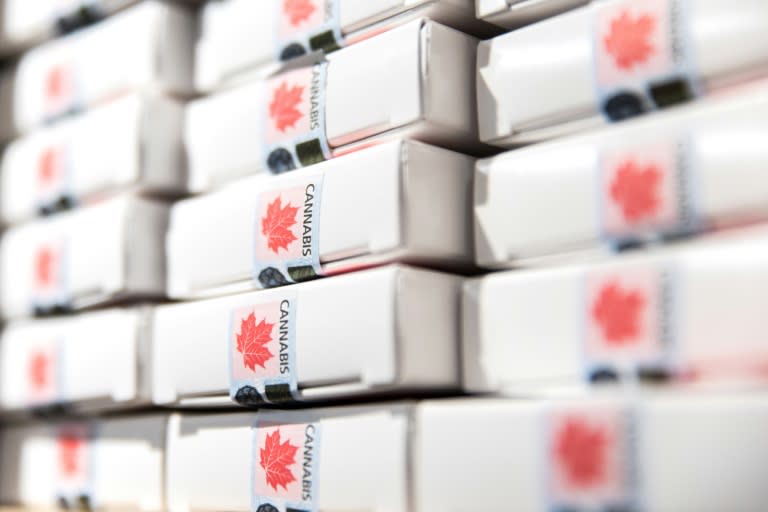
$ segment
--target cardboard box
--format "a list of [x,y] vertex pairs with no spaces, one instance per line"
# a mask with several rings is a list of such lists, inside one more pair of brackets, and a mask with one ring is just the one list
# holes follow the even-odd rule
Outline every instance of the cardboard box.
[[285,287],[155,308],[153,326],[153,399],[157,405],[232,405],[231,395],[244,406],[259,406],[265,402],[336,400],[350,397],[458,389],[459,277],[400,266],[389,266]]
[[[761,511],[768,497],[760,476],[767,467],[768,445],[761,440],[768,423],[768,401],[759,395],[722,395],[710,396],[658,395],[635,401],[610,397],[577,400],[533,401],[487,399],[462,399],[273,413],[172,416],[169,426],[168,457],[168,509],[172,512],[195,510],[248,511],[270,503],[275,509],[326,510],[393,510],[414,512],[488,510],[547,511],[563,505],[583,508],[630,504],[636,510],[718,510]],[[285,465],[269,465],[278,454]],[[216,472],[210,470],[210,460],[217,460]]]
[[77,111],[81,111],[125,93],[138,90],[149,90],[189,95],[193,90],[193,47],[196,27],[193,11],[187,7],[151,0],[137,5],[99,23],[68,36],[39,46],[25,54],[18,63],[13,82],[14,105],[11,120],[0,135],[0,139],[7,139],[19,133],[24,133],[49,120]]
[[162,203],[125,194],[83,209],[75,210],[14,228],[6,232],[0,244],[0,271],[2,275],[2,311],[5,318],[81,309],[89,306],[106,304],[125,299],[163,298],[165,287],[165,266],[163,242],[167,227],[168,207]]
[[[294,464],[289,464],[287,470],[295,477],[295,482],[283,482],[286,490],[295,494],[302,479],[316,497],[316,507],[301,507],[310,510],[378,510],[407,511],[409,507],[409,480],[406,475],[408,465],[409,407],[405,405],[388,405],[376,407],[357,407],[276,413],[201,415],[173,415],[169,424],[167,479],[168,510],[172,512],[187,512],[191,510],[226,510],[234,512],[254,510],[251,506],[251,487],[252,471],[259,471],[257,448],[252,445],[254,436],[251,426],[258,420],[265,427],[270,423],[295,423],[291,430],[306,429],[309,422],[317,443],[307,442],[304,435],[287,437],[288,429],[283,428],[278,436],[283,444],[287,442],[309,447],[311,477],[303,479],[301,466],[304,462],[304,449],[296,453]],[[216,460],[216,471],[211,471],[211,460]],[[261,433],[275,432],[274,428],[264,428]]]
[[[537,141],[596,127],[712,93],[753,78],[768,75],[768,4],[759,0],[681,2],[677,0],[656,0],[639,4],[630,0],[613,0],[592,4],[481,43],[478,50],[478,98],[481,140],[503,146]],[[650,20],[637,53],[621,39],[626,26],[633,26],[638,20]],[[735,37],[750,41],[749,45],[732,44]]]
[[7,411],[19,411],[61,407],[92,411],[100,411],[149,404],[151,387],[149,311],[141,308],[107,310],[49,319],[21,320],[8,324],[4,330],[0,344],[0,406]]
[[476,14],[478,18],[510,30],[553,16],[574,8],[587,4],[591,0],[476,0]]
[[762,511],[768,501],[768,490],[759,477],[765,471],[768,443],[763,442],[763,433],[768,423],[768,403],[764,396],[731,394],[713,396],[676,394],[649,397],[635,402],[613,398],[584,400],[536,401],[473,399],[427,402],[418,407],[415,416],[414,463],[409,477],[419,485],[414,495],[415,511],[525,510],[530,512],[557,510],[642,510],[655,511],[716,510]]
[[472,0],[389,0],[374,2],[361,2],[354,0],[310,0],[301,11],[287,10],[292,5],[278,0],[228,0],[206,3],[201,12],[201,33],[196,48],[196,82],[199,89],[208,91],[240,79],[245,75],[272,67],[279,61],[301,56],[313,51],[331,52],[408,22],[418,17],[424,17],[478,36],[484,36],[493,34],[491,27],[475,18]]
[[[361,268],[393,262],[417,263],[446,268],[465,268],[471,259],[471,247],[469,210],[473,159],[450,151],[411,141],[397,141],[379,145],[281,176],[256,176],[238,181],[214,193],[181,201],[173,206],[166,245],[169,271],[168,290],[171,298],[188,298],[267,287],[321,275],[344,273]],[[286,220],[280,229],[273,221]]]
[[185,191],[186,176],[182,145],[183,105],[176,100],[153,94],[133,94],[34,132],[11,143],[4,152],[0,166],[0,214],[4,222],[10,224],[97,199],[119,190],[131,189],[139,193],[170,195],[179,195]]
[[750,387],[766,383],[768,363],[768,320],[761,309],[768,297],[764,284],[768,285],[768,237],[764,231],[761,236],[710,241],[624,256],[591,264],[501,273],[466,281],[463,300],[464,386],[469,391],[513,393],[580,393],[600,384],[635,384],[708,387]]
[[[476,39],[432,21],[418,19],[329,55],[327,64],[277,76],[267,81],[256,81],[189,103],[185,137],[188,156],[191,191],[204,191],[223,182],[269,169],[277,173],[286,169],[269,160],[276,155],[272,144],[287,134],[292,135],[304,125],[315,125],[318,138],[327,140],[327,148],[318,159],[328,158],[383,138],[407,137],[471,153],[481,147],[477,141],[473,70],[475,65]],[[297,117],[284,119],[273,110],[281,106],[286,91],[298,92],[301,99],[296,100]],[[291,158],[292,167],[318,162],[316,157],[307,163]],[[321,73],[325,74],[324,87]]]
[[0,498],[4,503],[46,508],[66,505],[66,508],[105,508],[111,510],[165,511],[164,486],[164,469],[167,416],[155,415],[95,420],[88,423],[23,424],[5,427],[0,434],[1,444],[0,456],[3,472],[0,482]]
[[765,178],[768,155],[763,142],[768,134],[768,82],[758,82],[731,94],[632,121],[593,133],[520,149],[478,162],[476,174],[475,209],[475,242],[477,263],[484,267],[499,268],[523,265],[558,257],[598,254],[621,245],[708,231],[718,228],[768,219],[768,189]]
[[59,34],[73,31],[98,21],[137,1],[135,0],[39,0],[32,2],[24,0],[5,0],[0,11],[0,55],[8,56],[40,43]]

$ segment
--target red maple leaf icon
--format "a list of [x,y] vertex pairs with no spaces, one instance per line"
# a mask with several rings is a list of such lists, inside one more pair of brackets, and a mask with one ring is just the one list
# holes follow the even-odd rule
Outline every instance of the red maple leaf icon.
[[28,378],[33,390],[40,391],[46,389],[49,383],[49,367],[50,361],[46,353],[40,352],[36,352],[29,358],[28,369]]
[[565,425],[557,434],[554,449],[555,458],[562,469],[569,485],[578,488],[589,488],[601,483],[608,476],[606,470],[609,435],[597,426],[592,427],[585,422],[578,419],[573,418],[566,421]]
[[47,287],[51,285],[53,280],[54,270],[53,268],[55,259],[53,251],[47,247],[41,247],[36,254],[34,264],[35,280],[38,287]]
[[623,217],[630,222],[637,222],[656,213],[661,204],[659,190],[662,180],[662,173],[659,167],[652,164],[642,167],[633,160],[626,160],[617,168],[610,190],[610,196],[620,207]]
[[277,197],[273,202],[268,205],[266,216],[262,218],[262,234],[267,237],[268,248],[277,254],[279,249],[287,250],[289,245],[298,238],[289,229],[296,224],[296,216],[298,211],[298,207],[293,207],[290,202],[283,208],[280,197]]
[[68,78],[66,69],[63,66],[59,65],[50,69],[46,77],[45,86],[45,92],[47,100],[56,100],[64,95],[67,87]]
[[656,18],[646,13],[635,18],[625,9],[620,15],[612,20],[610,24],[610,31],[603,41],[607,51],[613,58],[617,67],[623,70],[629,70],[634,66],[647,60],[655,50],[650,41],[650,37],[656,25]]
[[267,435],[264,447],[260,449],[260,464],[265,472],[267,484],[276,490],[279,485],[287,490],[287,485],[296,480],[289,467],[296,462],[295,457],[298,447],[290,443],[290,439],[280,444],[280,432],[278,428],[271,434]]
[[304,87],[294,85],[289,90],[287,82],[283,82],[274,92],[272,100],[269,106],[269,112],[270,118],[274,121],[276,128],[283,133],[288,127],[294,127],[296,122],[303,116],[297,108],[302,98]]
[[613,345],[622,345],[636,339],[640,334],[639,314],[647,301],[639,291],[624,291],[617,282],[611,282],[601,288],[596,301],[593,306],[592,313],[593,320],[599,325],[608,344]]
[[46,148],[40,155],[38,163],[38,181],[42,184],[49,184],[54,180],[56,172],[56,152],[51,148]]
[[77,475],[80,469],[79,460],[79,454],[83,446],[83,440],[77,437],[70,435],[64,435],[59,438],[58,447],[59,445],[59,461],[61,474],[69,477]]
[[275,324],[267,323],[263,318],[257,325],[254,312],[241,321],[240,333],[236,335],[237,349],[243,356],[243,361],[244,365],[254,371],[256,365],[265,368],[265,363],[274,356],[265,345],[272,340],[272,331]]
[[288,17],[291,25],[298,26],[302,21],[306,21],[315,12],[316,8],[314,4],[309,0],[283,0],[283,11]]

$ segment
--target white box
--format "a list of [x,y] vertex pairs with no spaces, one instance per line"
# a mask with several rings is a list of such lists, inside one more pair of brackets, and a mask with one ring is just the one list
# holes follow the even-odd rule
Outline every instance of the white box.
[[0,434],[0,456],[3,472],[0,482],[0,498],[4,503],[49,509],[61,504],[62,497],[68,504],[67,508],[94,507],[115,510],[136,510],[158,512],[165,511],[164,467],[167,415],[156,415],[96,420],[90,423],[23,424],[5,427]]
[[750,387],[765,383],[768,364],[768,321],[761,306],[768,300],[768,237],[761,235],[710,241],[623,256],[593,264],[500,273],[467,281],[464,288],[463,306],[464,386],[469,391],[513,393],[582,393],[601,383],[665,383],[677,387]]
[[[419,19],[329,55],[324,97],[320,99],[320,110],[325,122],[321,128],[325,133],[332,153],[345,153],[350,149],[338,147],[355,143],[369,144],[372,137],[385,138],[408,136],[425,142],[470,152],[478,149],[474,77],[476,39],[431,21]],[[225,181],[266,170],[267,153],[266,142],[268,106],[273,100],[264,81],[256,81],[192,102],[188,105],[185,139],[188,157],[191,191],[204,191]],[[312,102],[311,88],[303,87],[301,105]]]
[[162,203],[125,194],[82,209],[78,209],[11,229],[4,234],[0,247],[0,271],[2,275],[2,313],[7,318],[89,307],[124,299],[160,298],[164,296],[165,284],[165,266],[163,242],[167,227],[168,207]]
[[8,411],[16,411],[61,406],[85,410],[105,410],[149,404],[151,387],[149,311],[140,308],[107,310],[49,319],[23,320],[12,322],[5,327],[0,344],[0,407]]
[[[558,510],[639,510],[675,512],[693,510],[760,512],[768,501],[768,490],[760,476],[768,469],[768,444],[763,440],[768,421],[768,402],[764,396],[735,394],[713,395],[658,395],[634,402],[616,399],[537,401],[474,399],[425,402],[417,408],[415,418],[414,461],[410,477],[416,484],[413,510],[421,512],[441,511],[510,510],[532,512]],[[618,494],[619,500],[604,499]]]
[[561,13],[574,8],[582,6],[590,2],[590,0],[476,0],[476,14],[478,18],[511,30]]
[[[281,495],[295,492],[298,485],[314,494],[314,510],[386,510],[415,512],[489,510],[547,511],[561,505],[586,507],[615,504],[602,498],[617,494],[616,502],[635,504],[634,510],[672,511],[687,510],[717,510],[762,511],[768,498],[761,476],[768,467],[768,445],[761,440],[768,423],[768,400],[758,395],[734,395],[706,396],[671,394],[632,400],[607,397],[578,400],[540,401],[466,399],[270,413],[172,416],[169,426],[167,478],[169,511],[212,510],[249,511],[252,487],[266,486],[260,458],[265,451],[268,463],[271,452],[263,441],[276,434],[282,448],[292,448],[285,461],[284,486],[274,485]],[[575,472],[578,485],[563,490],[563,477],[570,484]],[[211,471],[210,460],[216,460],[216,471]]]
[[[280,176],[259,175],[239,181],[211,194],[178,202],[172,208],[167,244],[169,297],[190,298],[226,292],[245,291],[259,286],[254,264],[255,246],[265,241],[258,224],[262,214],[257,209],[257,198],[266,194],[281,194],[309,181],[323,181],[319,207],[313,215],[318,225],[312,242],[318,244],[315,253],[325,274],[343,273],[363,267],[399,261],[435,265],[448,268],[466,266],[471,258],[471,241],[469,211],[473,159],[450,151],[411,141],[397,141],[379,145]],[[301,238],[299,223],[290,228]]]
[[201,12],[201,33],[196,48],[196,83],[199,89],[207,91],[242,78],[243,74],[255,71],[277,61],[288,44],[297,42],[307,51],[307,41],[301,41],[308,36],[315,36],[329,30],[344,40],[335,43],[353,43],[407,22],[417,17],[426,17],[449,26],[481,36],[491,34],[489,27],[474,17],[473,0],[386,0],[374,2],[362,2],[358,0],[310,0],[305,7],[309,10],[297,16],[294,23],[281,0],[226,0],[206,3]]
[[13,89],[14,103],[11,122],[0,138],[7,139],[18,133],[24,133],[48,120],[88,108],[130,91],[149,90],[189,95],[193,90],[193,48],[195,32],[194,12],[189,8],[151,0],[137,5],[99,23],[68,36],[39,46],[23,55],[17,66]]
[[[169,512],[187,512],[193,510],[225,510],[236,512],[251,510],[250,489],[251,472],[258,459],[253,459],[252,426],[256,421],[313,422],[320,433],[313,484],[317,497],[317,510],[362,510],[407,511],[409,507],[408,455],[407,451],[410,421],[409,408],[405,405],[388,405],[376,407],[357,407],[276,413],[201,415],[173,415],[169,427],[167,474],[167,498]],[[211,471],[211,461],[216,461],[216,471]],[[301,471],[300,463],[292,471]],[[299,453],[295,460],[303,460]]]
[[183,104],[165,96],[149,94],[133,94],[114,101],[80,115],[41,129],[14,141],[5,149],[0,166],[0,215],[6,224],[23,221],[42,213],[47,213],[102,197],[118,190],[132,189],[140,193],[179,195],[185,191],[186,174],[182,148]]
[[19,52],[63,32],[68,32],[95,22],[137,1],[138,0],[37,0],[33,3],[26,0],[4,0],[0,10],[0,55],[4,56]]
[[[235,348],[243,325],[232,316],[245,309],[256,314],[255,323],[265,318],[260,313],[287,300],[286,309],[293,308],[293,377],[302,401],[337,400],[347,397],[458,389],[459,277],[395,265],[284,287],[174,305],[158,306],[154,312],[152,343],[153,355],[153,399],[157,405],[233,405],[229,397],[231,365],[243,364],[243,357]],[[275,322],[270,332],[271,341],[264,346],[274,359],[290,349],[281,352],[279,322]],[[249,375],[263,379],[265,374],[257,374],[255,366]],[[242,405],[261,405],[257,400]]]
[[[629,0],[612,0],[592,4],[481,43],[478,50],[478,98],[481,141],[504,146],[536,141],[603,125],[609,119],[603,112],[614,111],[614,118],[620,118],[636,111],[635,102],[646,104],[653,101],[660,106],[676,102],[678,97],[710,93],[768,73],[768,5],[762,0],[699,0],[682,3],[672,0],[634,3]],[[604,29],[645,19],[650,21],[649,42],[637,54],[624,52],[619,40],[620,34],[604,33]],[[608,59],[614,59],[617,71],[606,72]],[[656,17],[659,10],[672,9],[667,18]],[[735,37],[750,40],[750,45],[734,44]],[[664,62],[676,62],[668,76]],[[662,30],[669,25],[672,36]],[[617,16],[609,21],[607,15]]]
[[726,226],[768,219],[768,184],[765,172],[768,162],[764,141],[768,135],[768,82],[759,82],[732,94],[631,121],[590,134],[555,141],[511,151],[477,163],[474,213],[476,262],[483,267],[496,268],[515,266],[552,257],[606,252],[606,248],[627,242],[708,231]]

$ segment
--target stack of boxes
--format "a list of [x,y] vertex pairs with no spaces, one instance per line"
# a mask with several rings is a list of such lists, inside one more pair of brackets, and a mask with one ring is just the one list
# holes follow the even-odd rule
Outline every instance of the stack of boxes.
[[765,510],[768,499],[762,476],[768,468],[768,399],[763,392],[768,373],[768,320],[761,309],[768,299],[768,187],[765,182],[768,87],[768,4],[761,0],[475,0],[385,0],[66,1],[31,9],[26,0],[3,0],[0,53],[13,56],[0,77],[0,137],[7,142],[0,163],[0,306],[5,323],[0,344],[0,502],[30,507],[166,510],[290,511],[585,510]]

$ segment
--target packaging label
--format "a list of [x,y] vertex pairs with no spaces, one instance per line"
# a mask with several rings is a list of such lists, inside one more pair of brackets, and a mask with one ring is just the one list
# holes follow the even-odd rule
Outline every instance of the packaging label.
[[257,406],[270,402],[275,403],[297,400],[298,396],[295,361],[296,297],[290,293],[272,301],[238,309],[232,312],[229,343],[230,397],[237,403],[247,406]]
[[277,0],[281,6],[278,10],[276,51],[276,59],[284,61],[317,51],[329,53],[338,49],[342,46],[342,38],[339,13],[339,0]]
[[53,120],[69,112],[77,107],[77,93],[76,74],[73,65],[65,59],[59,61],[48,68],[45,74],[42,84],[43,89],[42,94],[43,98],[44,112],[47,120]]
[[646,0],[639,2],[632,0],[615,0],[599,4],[595,7],[594,28],[594,72],[597,94],[605,114],[609,120],[615,121],[634,116],[648,110],[663,107],[693,98],[698,90],[688,36],[685,32],[687,13],[684,0]]
[[603,405],[590,406],[570,409],[553,409],[545,419],[546,451],[545,458],[549,472],[547,480],[548,499],[551,511],[587,511],[636,510],[637,476],[635,465],[636,440],[632,413],[617,406]]
[[43,214],[49,214],[59,210],[73,206],[73,200],[69,188],[69,168],[67,161],[66,148],[62,145],[45,147],[39,155],[38,160],[36,179],[37,186],[36,191],[37,198],[36,200],[39,212]]
[[265,120],[265,152],[266,156],[265,168],[274,173],[281,173],[327,160],[332,157],[325,133],[325,109],[326,63],[321,63],[313,66],[298,69],[277,75],[266,82],[265,97],[267,102]]
[[320,426],[319,422],[297,423],[284,423],[278,424],[262,422],[255,425],[253,437],[254,441],[252,471],[252,512],[312,512],[317,511],[318,476],[317,472],[320,453]]
[[261,287],[268,288],[313,279],[322,275],[319,253],[319,234],[322,187],[322,173],[302,173],[300,176],[278,189],[262,192],[257,199],[254,250],[254,279]]
[[52,404],[60,400],[59,389],[59,352],[60,346],[56,340],[35,343],[29,347],[26,353],[27,396],[28,404],[33,407]]
[[584,352],[587,376],[592,381],[642,378],[644,371],[660,377],[672,370],[673,334],[671,327],[673,291],[671,272],[647,264],[629,266],[625,265],[612,270],[606,270],[588,273],[585,279],[586,312]]
[[59,242],[45,243],[40,245],[34,254],[34,259],[32,263],[32,273],[33,307],[38,314],[48,313],[57,308],[65,308],[69,302],[65,272],[66,243],[60,240]]
[[93,469],[93,451],[94,437],[91,426],[86,424],[72,424],[60,427],[57,440],[58,462],[58,469],[57,492],[59,500],[71,508],[89,510],[93,503],[92,493]]

